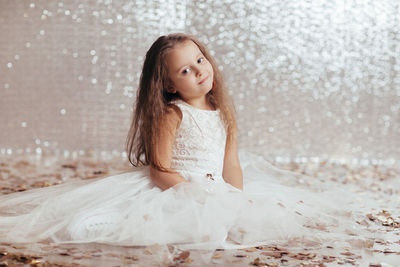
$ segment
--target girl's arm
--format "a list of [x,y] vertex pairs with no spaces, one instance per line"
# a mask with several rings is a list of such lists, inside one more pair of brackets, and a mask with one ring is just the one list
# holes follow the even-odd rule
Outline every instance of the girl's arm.
[[[175,135],[176,131],[180,124],[181,118],[178,112],[175,108],[169,108],[163,120],[161,127],[161,132],[156,147],[155,147],[158,159],[161,166],[169,170],[170,170],[172,154],[172,147],[175,140]],[[166,172],[160,171],[154,168],[155,167],[150,167],[150,175],[153,181],[157,186],[163,190],[167,189],[181,182],[186,181],[182,176],[175,172]]]
[[239,160],[237,146],[237,131],[236,128],[233,132],[233,135],[231,139],[227,138],[225,150],[224,162],[223,171],[223,177],[226,182],[239,189],[243,191],[243,178],[242,171]]

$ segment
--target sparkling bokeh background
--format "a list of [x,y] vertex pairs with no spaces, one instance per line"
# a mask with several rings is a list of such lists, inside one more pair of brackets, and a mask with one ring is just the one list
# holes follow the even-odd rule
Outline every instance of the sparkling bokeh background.
[[192,33],[206,44],[219,64],[236,105],[239,129],[239,146],[260,154],[273,161],[318,161],[325,160],[366,164],[397,164],[400,159],[400,3],[395,0],[356,1],[352,0],[290,1],[273,0],[265,1],[114,1],[108,0],[88,1],[26,1],[0,0],[0,154],[53,153],[64,155],[89,153],[123,155],[125,140],[130,123],[133,103],[145,53],[153,41],[160,35],[176,32]]

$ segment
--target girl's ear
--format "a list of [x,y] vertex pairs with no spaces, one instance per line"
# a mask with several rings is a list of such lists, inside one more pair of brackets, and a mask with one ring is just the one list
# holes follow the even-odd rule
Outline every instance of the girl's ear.
[[170,93],[174,93],[172,94],[176,93],[176,89],[171,86],[169,87],[168,87],[167,91]]

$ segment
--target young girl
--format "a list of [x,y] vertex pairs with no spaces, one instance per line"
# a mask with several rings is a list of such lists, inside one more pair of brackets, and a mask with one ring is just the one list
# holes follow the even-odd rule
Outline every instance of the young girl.
[[[224,180],[237,188],[242,189],[242,175],[236,145],[236,127],[232,104],[229,99],[220,73],[214,61],[204,46],[194,38],[180,34],[159,37],[147,53],[140,82],[134,118],[128,137],[128,152],[130,163],[137,165],[131,160],[150,166],[150,175],[154,183],[163,190],[189,179],[188,174],[183,175],[182,171],[194,172],[214,180],[220,181]],[[186,123],[196,124],[196,120],[187,120],[184,115],[186,109],[191,109],[208,119],[206,123],[211,123],[214,119],[216,124],[214,129],[208,133],[198,125],[191,125],[186,129]],[[197,138],[190,143],[187,143],[195,134]],[[202,138],[208,142],[219,141],[215,143],[199,142]],[[184,136],[189,129],[192,135]],[[187,105],[181,109],[181,105]],[[221,117],[221,123],[217,115]]]
[[[243,153],[239,162],[237,143],[237,130],[233,106],[215,62],[205,47],[193,37],[183,34],[172,34],[158,38],[147,52],[140,80],[133,120],[127,140],[127,149],[130,162],[135,166],[130,172],[91,180],[69,182],[65,184],[6,195],[0,197],[0,242],[38,242],[44,240],[59,243],[73,243],[98,242],[121,245],[135,245],[172,244],[182,249],[240,248],[275,243],[289,244],[326,240],[344,241],[349,236],[342,236],[346,231],[357,232],[351,217],[346,221],[346,212],[351,211],[353,199],[339,189],[331,189],[329,184],[275,168],[258,157]],[[313,192],[313,184],[326,189],[322,192]],[[304,189],[299,181],[308,184],[311,189]]]

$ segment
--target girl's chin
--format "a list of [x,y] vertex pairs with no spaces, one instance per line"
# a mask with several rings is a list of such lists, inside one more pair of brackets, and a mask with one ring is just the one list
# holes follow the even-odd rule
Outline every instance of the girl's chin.
[[212,86],[208,87],[207,88],[205,91],[206,94],[210,92],[212,90]]
[[206,85],[207,91],[207,92],[211,90],[212,90],[213,84],[211,79],[211,82],[207,82],[207,87]]

